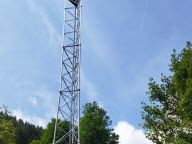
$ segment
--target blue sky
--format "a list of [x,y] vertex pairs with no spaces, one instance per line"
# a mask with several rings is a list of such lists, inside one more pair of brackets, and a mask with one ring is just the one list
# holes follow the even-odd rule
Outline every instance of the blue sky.
[[[170,76],[169,68],[170,58],[173,48],[180,52],[185,45],[186,41],[190,41],[192,36],[191,25],[191,14],[190,12],[192,1],[188,0],[183,1],[167,0],[156,1],[152,0],[126,0],[114,1],[108,0],[86,1],[83,2],[82,42],[81,77],[81,101],[82,105],[88,102],[95,100],[106,110],[113,121],[113,126],[116,127],[123,122],[137,130],[141,129],[138,124],[142,122],[140,114],[142,101],[147,101],[147,97],[145,93],[148,89],[147,85],[150,77],[152,77],[159,82],[161,72]],[[59,87],[62,31],[63,19],[63,0],[22,0],[18,1],[12,0],[0,1],[0,91],[0,104],[4,104],[10,107],[14,114],[33,123],[45,126],[51,117],[55,117],[55,112],[57,104]],[[136,144],[136,142],[131,143]]]

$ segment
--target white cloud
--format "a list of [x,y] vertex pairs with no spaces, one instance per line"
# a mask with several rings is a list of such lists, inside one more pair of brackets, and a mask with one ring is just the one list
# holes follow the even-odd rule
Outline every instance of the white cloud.
[[37,105],[38,101],[37,103],[37,98],[35,97],[29,97],[29,99],[28,99],[33,105]]
[[28,115],[24,113],[18,108],[19,109],[12,110],[12,114],[14,117],[15,115],[17,119],[23,119],[21,120],[26,121],[33,124],[41,126],[44,128],[46,127],[47,123],[45,120],[39,117],[35,116]]
[[117,127],[116,125],[114,129],[115,133],[116,133],[120,136],[119,141],[122,144],[154,144],[146,138],[144,133],[142,129],[137,129],[133,126],[128,123],[129,122],[124,121],[120,121],[119,123],[118,121]]

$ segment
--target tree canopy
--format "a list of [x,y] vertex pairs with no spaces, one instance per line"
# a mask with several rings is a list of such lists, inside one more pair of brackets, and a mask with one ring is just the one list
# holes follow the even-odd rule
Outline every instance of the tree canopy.
[[[92,102],[94,103],[87,103],[83,108],[83,114],[84,114],[80,121],[80,128],[81,144],[118,144],[118,142],[119,136],[112,131],[114,130],[109,127],[112,123],[109,116],[107,116],[107,112],[103,109],[98,106],[96,102]],[[35,140],[30,143],[33,144],[52,144],[53,139],[53,135],[55,126],[55,119],[52,119],[51,122],[48,123],[47,127],[44,132],[40,140],[39,141]],[[59,119],[60,125],[63,127],[61,128],[67,132],[69,130],[70,122],[66,121],[62,121],[62,123]],[[57,135],[56,137],[60,138],[62,135],[62,133],[57,133]],[[63,144],[68,144],[68,140],[63,142],[61,143]]]
[[13,121],[9,120],[6,120],[1,114],[0,119],[0,143],[3,144],[15,144],[16,140],[16,129],[13,125]]
[[119,136],[114,133],[110,126],[112,123],[109,116],[108,116],[106,111],[102,108],[100,108],[96,102],[92,102],[94,103],[87,103],[83,108],[83,112],[84,116],[81,119],[80,124],[80,128],[81,144],[118,144],[118,142]]
[[147,92],[150,104],[145,104],[147,103],[142,102],[143,106],[142,117],[144,120],[143,127],[146,131],[146,135],[148,139],[152,140],[155,144],[190,144],[192,141],[192,46],[190,42],[187,42],[186,48],[184,48],[180,54],[177,54],[175,49],[173,52],[171,59],[170,70],[173,75],[168,77],[162,74],[161,83],[159,84],[152,79],[154,78],[150,78],[149,87],[149,91]]
[[[53,140],[53,137],[55,125],[56,119],[53,119],[52,117],[51,122],[48,123],[47,127],[42,136],[39,142],[37,142],[35,143],[42,144],[52,144]],[[61,122],[60,125],[60,127],[67,132],[69,129],[69,125],[71,124],[67,121],[62,121],[62,123],[60,119],[59,122]],[[57,139],[61,138],[63,136],[62,133],[57,133],[56,138]],[[64,144],[68,144],[68,142],[66,141],[60,143]]]
[[11,116],[10,113],[12,113],[8,111],[8,107],[4,106],[0,109],[2,110],[0,113],[0,144],[29,144],[31,141],[40,139],[41,136],[43,132],[44,131],[42,127],[36,126],[27,122],[22,122],[24,121],[20,119],[18,120],[17,121],[16,117]]

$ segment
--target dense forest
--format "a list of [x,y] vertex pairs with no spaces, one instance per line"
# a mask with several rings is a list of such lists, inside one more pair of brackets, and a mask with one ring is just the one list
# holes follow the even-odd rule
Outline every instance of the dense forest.
[[12,116],[10,115],[6,112],[1,111],[0,114],[0,124],[1,122],[0,129],[0,143],[2,144],[6,143],[11,144],[11,143],[22,144],[28,144],[32,142],[33,140],[37,140],[40,139],[44,131],[44,130],[42,127],[33,125],[28,122],[25,122],[21,119],[17,120],[15,116]]

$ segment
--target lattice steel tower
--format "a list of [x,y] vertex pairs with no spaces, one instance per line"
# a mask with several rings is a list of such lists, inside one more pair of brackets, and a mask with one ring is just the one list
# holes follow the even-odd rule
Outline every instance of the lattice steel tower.
[[[80,61],[81,39],[81,32],[80,34],[81,26],[81,8],[82,10],[81,0],[65,0],[64,5],[64,15],[63,38],[62,56],[61,69],[61,77],[60,90],[58,107],[55,128],[54,133],[53,144],[80,144],[80,131],[79,127],[80,113]],[[69,123],[67,127],[63,128],[61,121],[66,121]]]

